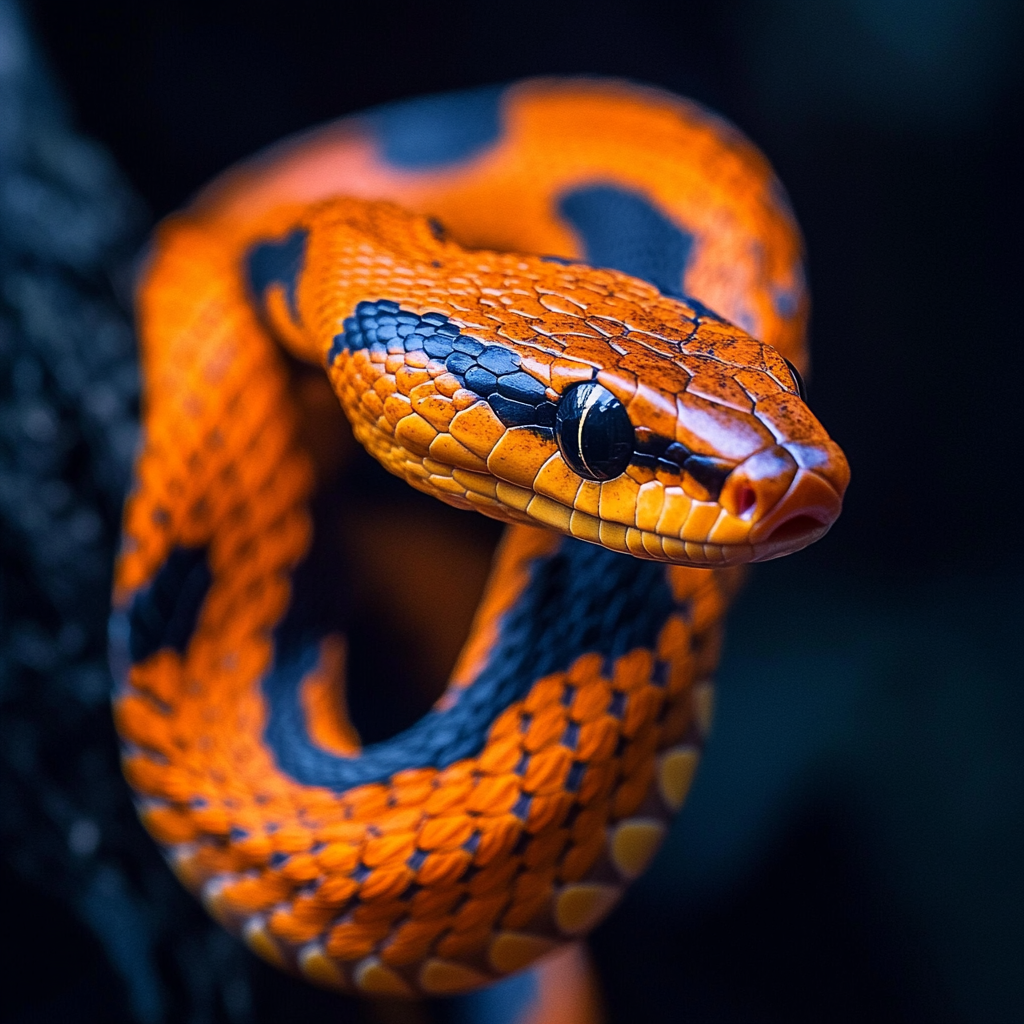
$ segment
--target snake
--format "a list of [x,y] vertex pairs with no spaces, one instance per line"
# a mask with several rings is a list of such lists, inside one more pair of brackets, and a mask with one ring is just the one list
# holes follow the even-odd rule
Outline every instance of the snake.
[[[805,404],[807,296],[801,235],[785,193],[766,159],[734,126],[699,105],[656,88],[600,78],[547,78],[397,102],[295,136],[228,170],[157,228],[137,275],[136,308],[142,382],[141,433],[114,576],[109,648],[123,767],[142,821],[181,880],[219,922],[268,962],[322,986],[358,994],[415,997],[467,992],[516,973],[590,932],[649,864],[687,793],[709,728],[724,614],[748,564],[790,554],[821,538],[839,515],[850,472],[844,455]],[[355,438],[387,471],[443,503],[506,523],[469,633],[443,693],[420,720],[391,737],[363,745],[346,705],[346,627],[335,564],[340,496],[329,485],[339,406]],[[462,584],[456,575],[433,583],[430,599],[443,609]]]

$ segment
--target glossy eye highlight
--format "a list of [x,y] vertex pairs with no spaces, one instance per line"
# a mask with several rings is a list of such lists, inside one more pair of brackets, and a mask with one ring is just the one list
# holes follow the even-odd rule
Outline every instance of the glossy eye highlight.
[[799,395],[802,401],[806,402],[807,398],[806,387],[801,375],[793,363],[787,359],[784,360],[796,384]]
[[562,397],[556,413],[555,432],[560,450],[566,462],[579,475],[592,480],[608,480],[621,474],[628,465],[634,449],[634,430],[624,406],[613,394],[601,385],[591,381],[573,385]]

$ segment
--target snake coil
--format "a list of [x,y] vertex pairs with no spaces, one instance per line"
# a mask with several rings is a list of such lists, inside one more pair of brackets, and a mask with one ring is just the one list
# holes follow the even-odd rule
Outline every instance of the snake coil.
[[[516,971],[593,928],[650,860],[688,789],[707,730],[723,614],[743,563],[781,556],[819,539],[837,517],[848,478],[846,460],[805,405],[800,377],[807,306],[799,235],[782,190],[763,157],[733,129],[694,104],[654,90],[606,80],[543,80],[398,104],[342,121],[282,145],[227,173],[158,230],[137,292],[144,386],[144,428],[116,571],[111,656],[120,684],[114,708],[141,817],[183,882],[262,957],[322,985],[374,994],[445,994],[469,990]],[[344,709],[344,625],[334,613],[330,508],[324,513],[332,421],[306,399],[327,379],[359,442],[392,473],[441,500],[509,523],[474,623],[445,694],[421,721],[393,738],[363,747]]]

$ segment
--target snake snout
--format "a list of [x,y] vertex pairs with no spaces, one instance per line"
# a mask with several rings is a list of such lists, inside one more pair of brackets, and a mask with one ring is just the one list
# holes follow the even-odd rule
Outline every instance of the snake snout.
[[795,444],[777,445],[756,453],[734,469],[723,486],[720,502],[730,513],[751,523],[749,538],[757,553],[755,559],[759,561],[777,557],[797,551],[821,538],[839,516],[850,470],[841,451],[831,440],[818,444]]

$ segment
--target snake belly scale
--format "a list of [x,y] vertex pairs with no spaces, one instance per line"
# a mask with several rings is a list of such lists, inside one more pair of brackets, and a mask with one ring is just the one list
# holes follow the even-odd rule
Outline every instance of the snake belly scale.
[[[487,985],[588,932],[649,862],[689,785],[707,728],[723,613],[745,563],[788,554],[821,537],[838,515],[849,472],[842,453],[805,406],[800,375],[807,310],[798,229],[766,160],[731,127],[694,104],[655,90],[603,80],[541,80],[394,105],[311,132],[230,171],[158,229],[137,288],[144,393],[143,432],[116,571],[111,650],[125,769],[143,820],[183,882],[262,957],[322,985],[380,995],[449,994]],[[319,553],[332,519],[323,508],[321,441],[302,424],[300,382],[325,373],[358,441],[391,472],[446,503],[508,522],[473,626],[445,693],[422,721],[391,739],[363,747],[344,707],[345,639],[332,615],[330,564]]]

